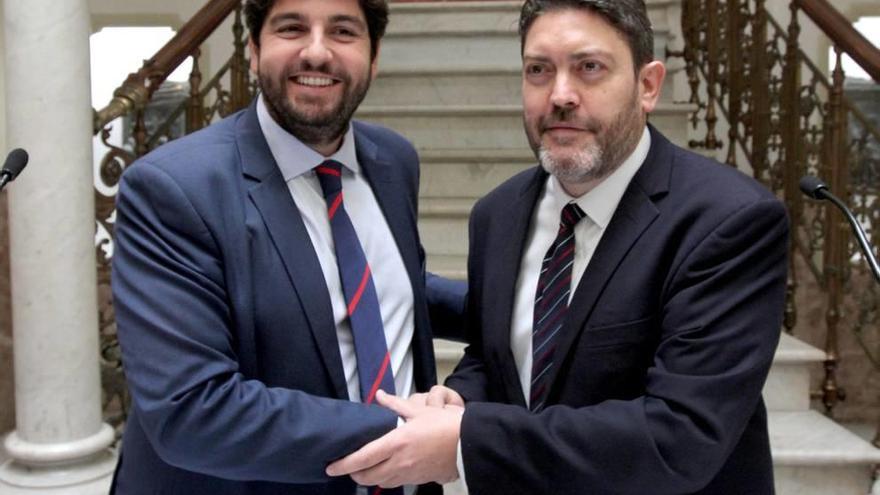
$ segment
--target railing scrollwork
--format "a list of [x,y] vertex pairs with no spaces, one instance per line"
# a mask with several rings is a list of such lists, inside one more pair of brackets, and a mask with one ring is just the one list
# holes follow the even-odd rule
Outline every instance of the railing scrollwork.
[[[767,12],[765,0],[683,0],[682,31],[686,45],[676,55],[684,56],[691,94],[690,101],[698,106],[690,122],[699,133],[706,132],[705,138],[691,142],[691,146],[716,150],[717,115],[723,115],[728,125],[726,162],[748,170],[786,202],[792,219],[793,233],[784,321],[787,332],[795,331],[799,324],[796,292],[806,285],[818,286],[824,294],[825,375],[819,390],[813,392],[829,413],[847,396],[837,379],[840,362],[839,337],[846,331],[855,337],[875,369],[880,370],[878,351],[867,344],[863,333],[880,331],[879,293],[844,220],[837,210],[819,202],[805,201],[797,185],[800,177],[808,173],[824,178],[833,192],[851,204],[876,246],[880,229],[880,122],[873,122],[845,95],[845,79],[840,58],[844,52],[853,57],[876,81],[880,83],[880,50],[870,44],[825,0],[792,0],[789,5],[790,19],[785,29]],[[800,49],[799,13],[804,13],[833,40],[837,63],[829,79]]]
[[[108,105],[94,112],[94,133],[108,150],[101,159],[96,181],[96,208],[99,315],[105,419],[121,432],[128,408],[128,394],[122,370],[110,289],[110,261],[112,257],[116,190],[123,171],[139,157],[165,142],[208,125],[214,120],[243,108],[251,100],[254,88],[250,81],[245,51],[246,39],[243,25],[240,0],[209,0],[176,35],[136,72],[129,75],[120,87],[114,91],[114,97]],[[232,56],[204,86],[200,59],[201,47],[226,18],[234,13],[233,32],[234,44]],[[186,58],[192,58],[193,64],[187,84],[169,84],[164,81]],[[122,144],[110,143],[111,128],[118,118],[132,128],[126,131]],[[157,104],[160,98],[166,98],[162,105]]]

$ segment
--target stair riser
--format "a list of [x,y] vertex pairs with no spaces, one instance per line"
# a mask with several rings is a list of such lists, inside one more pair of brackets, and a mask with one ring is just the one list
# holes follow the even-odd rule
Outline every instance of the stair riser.
[[421,167],[421,184],[420,193],[423,198],[435,198],[450,197],[478,199],[498,185],[517,173],[533,166],[532,162],[507,164],[496,163],[490,164],[481,163],[461,164],[437,163],[423,163]]
[[454,71],[468,69],[489,69],[508,70],[521,66],[518,39],[514,33],[500,35],[480,36],[476,33],[472,35],[419,36],[396,38],[390,37],[383,41],[379,59],[379,71],[389,71],[394,72],[406,69]]
[[777,495],[865,495],[870,491],[871,470],[868,465],[862,466],[811,466],[807,467],[787,466],[774,466],[774,472]]
[[772,367],[763,391],[763,396],[768,409],[772,411],[804,411],[809,409],[810,405],[809,390],[810,392],[809,363],[799,363],[785,364],[776,362]]
[[371,88],[364,102],[364,106],[396,105],[521,105],[521,78],[518,67],[514,69],[499,73],[480,72],[476,73],[454,73],[408,74],[396,73],[388,75],[381,72]]
[[408,4],[392,4],[389,20],[388,38],[418,34],[444,32],[491,32],[498,31],[515,32],[520,10],[520,2],[485,2],[481,4],[460,4],[454,8],[441,4],[428,5]]
[[425,246],[428,255],[456,255],[465,258],[467,254],[468,240],[467,216],[421,217],[418,222],[418,226],[423,246]]
[[[485,1],[481,2],[461,2],[453,8],[443,2],[419,3],[403,3],[391,4],[388,32],[389,37],[428,33],[488,31],[516,31],[522,2],[518,1]],[[678,0],[648,0],[646,4],[654,33],[665,33],[672,27],[677,27],[680,9]]]

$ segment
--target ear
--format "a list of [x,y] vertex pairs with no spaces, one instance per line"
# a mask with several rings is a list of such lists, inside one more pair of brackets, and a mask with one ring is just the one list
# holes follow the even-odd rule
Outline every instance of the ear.
[[665,65],[660,61],[655,60],[646,64],[640,69],[638,77],[639,95],[642,109],[645,113],[649,113],[654,110],[659,99],[666,73]]
[[370,78],[371,82],[374,81],[378,73],[378,62],[381,49],[381,45],[377,39],[376,53],[371,62],[370,71]]
[[248,36],[248,48],[250,56],[249,64],[251,73],[254,75],[258,74],[259,49],[254,41],[252,36]]

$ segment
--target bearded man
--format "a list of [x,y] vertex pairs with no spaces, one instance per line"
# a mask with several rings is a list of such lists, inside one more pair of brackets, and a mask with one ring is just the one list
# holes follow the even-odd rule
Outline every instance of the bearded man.
[[330,475],[351,474],[357,482],[393,486],[407,482],[463,476],[471,494],[769,494],[774,492],[766,413],[760,394],[779,338],[785,289],[788,224],[784,206],[767,190],[738,171],[674,146],[646,120],[655,107],[666,72],[662,63],[654,60],[651,28],[643,0],[525,0],[520,20],[525,133],[541,164],[510,179],[475,205],[470,222],[468,316],[469,348],[447,384],[409,402],[381,394],[378,401],[397,410],[408,423],[328,468]]
[[[132,403],[113,487],[117,494],[344,494],[367,493],[350,479],[330,479],[325,473],[326,465],[398,426],[398,415],[373,403],[377,390],[407,396],[436,382],[425,282],[424,257],[417,230],[418,157],[410,143],[386,128],[350,121],[376,73],[379,44],[387,23],[388,9],[385,0],[247,0],[244,10],[250,32],[251,69],[258,77],[261,93],[249,108],[203,130],[170,143],[140,159],[125,171],[119,191],[112,282],[119,337]],[[463,303],[463,293],[437,292],[449,304]],[[428,485],[418,493],[439,493],[438,485]],[[451,284],[435,280],[439,289],[454,289]]]

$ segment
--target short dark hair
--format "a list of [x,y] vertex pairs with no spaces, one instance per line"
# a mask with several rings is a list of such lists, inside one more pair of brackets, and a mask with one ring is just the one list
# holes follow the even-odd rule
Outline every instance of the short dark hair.
[[[371,45],[371,59],[377,56],[379,40],[384,36],[388,21],[388,5],[386,0],[359,0],[360,7],[366,19]],[[244,7],[244,16],[246,25],[255,44],[259,47],[259,37],[267,15],[277,0],[246,0]]]
[[519,33],[521,40],[521,54],[524,49],[527,34],[535,20],[541,15],[547,12],[569,9],[581,9],[588,10],[602,17],[624,37],[629,45],[636,71],[654,59],[653,48],[653,33],[644,0],[526,0],[522,8],[519,23]]

